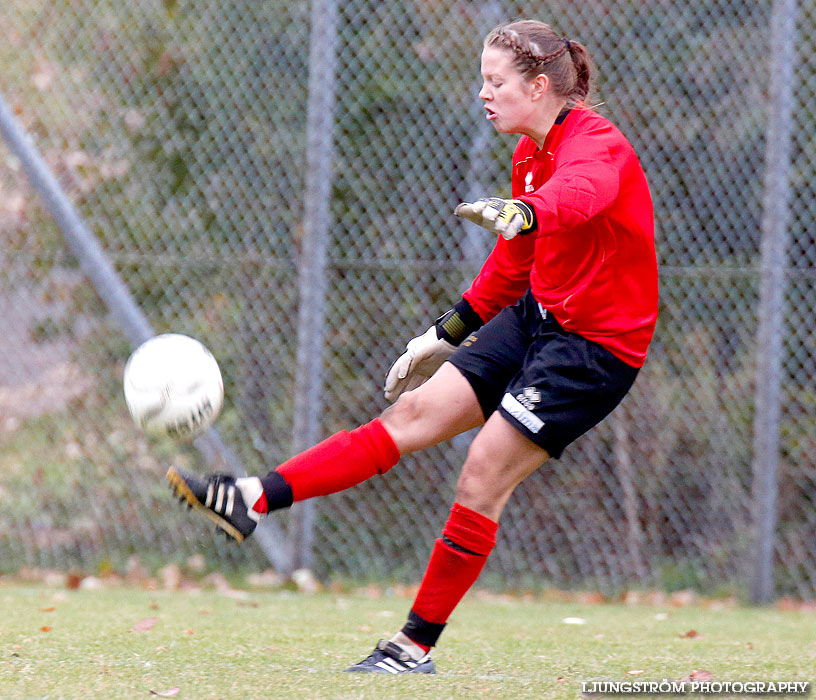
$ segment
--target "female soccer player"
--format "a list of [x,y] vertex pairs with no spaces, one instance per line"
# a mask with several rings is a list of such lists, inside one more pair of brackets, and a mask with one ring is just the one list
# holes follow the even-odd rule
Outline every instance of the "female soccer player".
[[391,640],[381,640],[370,656],[346,670],[387,673],[434,673],[430,652],[456,605],[476,580],[494,546],[500,514],[516,486],[550,457],[558,458],[566,446],[605,417],[626,395],[645,359],[657,317],[657,270],[653,231],[653,210],[646,179],[632,146],[612,123],[585,105],[592,77],[591,61],[585,46],[559,36],[548,24],[526,20],[497,27],[486,37],[481,59],[485,116],[499,132],[521,134],[512,162],[512,199],[488,198],[459,205],[453,213],[498,234],[498,242],[462,299],[424,334],[411,340],[386,377],[385,396],[395,403],[378,418],[350,432],[339,432],[259,478],[213,475],[204,480],[171,467],[167,476],[177,494],[241,542],[264,514],[297,501],[343,490],[390,469],[403,456],[481,425],[462,467],[450,516],[434,546],[425,575],[404,627]]

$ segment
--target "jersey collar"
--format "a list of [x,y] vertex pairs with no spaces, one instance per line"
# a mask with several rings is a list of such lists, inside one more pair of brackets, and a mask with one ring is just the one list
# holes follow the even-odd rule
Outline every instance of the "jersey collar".
[[549,157],[552,157],[553,149],[553,144],[559,139],[562,128],[565,121],[572,110],[571,108],[565,108],[560,112],[553,125],[549,131],[542,147],[533,154],[533,157],[539,160],[545,160]]
[[573,108],[564,108],[559,114],[554,123],[556,125],[561,125],[570,113]]

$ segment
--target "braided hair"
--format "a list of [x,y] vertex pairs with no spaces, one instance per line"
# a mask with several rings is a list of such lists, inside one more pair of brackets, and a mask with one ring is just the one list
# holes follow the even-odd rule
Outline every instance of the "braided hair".
[[523,20],[497,26],[485,37],[484,46],[501,48],[511,51],[515,56],[514,65],[525,79],[531,80],[541,73],[547,75],[556,94],[566,99],[569,106],[585,101],[592,91],[593,69],[590,54],[582,44],[562,37],[548,24],[533,20]]

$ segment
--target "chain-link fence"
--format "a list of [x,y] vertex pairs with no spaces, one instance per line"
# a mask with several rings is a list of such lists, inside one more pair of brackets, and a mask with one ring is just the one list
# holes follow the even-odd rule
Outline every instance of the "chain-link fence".
[[[462,224],[450,214],[457,202],[479,195],[508,195],[513,137],[495,136],[477,100],[480,43],[487,30],[507,18],[538,17],[591,48],[597,64],[602,109],[634,143],[648,175],[656,207],[662,302],[657,335],[635,388],[615,414],[524,483],[510,501],[483,582],[524,586],[741,590],[772,572],[776,594],[816,595],[816,319],[814,205],[816,12],[812,3],[721,0],[595,0],[584,2],[301,0],[227,3],[183,0],[5,0],[0,9],[0,91],[156,332],[183,332],[203,340],[219,359],[226,379],[226,407],[216,426],[241,466],[260,474],[320,437],[367,421],[385,407],[380,388],[387,368],[408,340],[457,299],[494,243],[488,232]],[[0,147],[0,574],[24,565],[121,569],[133,553],[152,566],[203,552],[212,567],[264,568],[272,547],[292,566],[311,565],[323,576],[417,580],[449,508],[468,435],[407,458],[385,476],[270,519],[284,537],[238,547],[223,541],[173,503],[162,479],[169,460],[211,469],[197,451],[142,438],[126,415],[119,380],[131,347],[118,316],[108,311],[10,149]]]

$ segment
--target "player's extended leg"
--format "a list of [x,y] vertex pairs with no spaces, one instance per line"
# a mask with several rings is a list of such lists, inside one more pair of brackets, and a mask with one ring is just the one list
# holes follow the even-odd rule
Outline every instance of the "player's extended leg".
[[492,415],[472,443],[457,484],[456,499],[440,539],[436,541],[421,585],[403,629],[389,641],[381,640],[372,654],[361,662],[346,670],[355,672],[408,673],[435,672],[428,652],[436,643],[452,611],[480,574],[488,556],[494,547],[500,514],[516,486],[548,458],[547,452],[524,436],[497,411]]
[[404,394],[378,418],[350,432],[342,431],[288,460],[263,477],[236,478],[221,473],[204,479],[171,467],[166,475],[177,495],[239,541],[251,534],[261,516],[271,511],[290,506],[294,502],[345,490],[377,474],[383,474],[396,464],[401,456],[440,442],[483,423],[484,419],[480,405],[470,384],[454,367],[445,362],[429,381],[415,390]]

